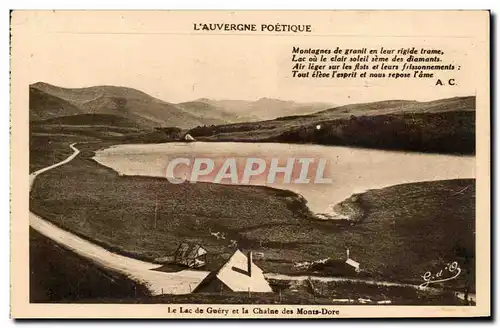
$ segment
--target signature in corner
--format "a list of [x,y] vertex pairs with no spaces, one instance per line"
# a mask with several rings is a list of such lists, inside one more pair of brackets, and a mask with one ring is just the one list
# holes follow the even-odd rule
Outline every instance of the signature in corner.
[[421,276],[423,278],[424,282],[418,286],[422,289],[424,289],[430,285],[430,284],[439,283],[455,279],[459,276],[462,270],[461,269],[456,261],[451,263],[447,263],[446,267],[434,274],[430,271],[425,272],[425,274]]

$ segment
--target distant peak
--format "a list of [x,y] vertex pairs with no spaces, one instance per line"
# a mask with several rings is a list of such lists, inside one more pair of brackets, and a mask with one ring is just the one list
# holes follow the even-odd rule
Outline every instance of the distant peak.
[[293,101],[287,100],[276,99],[276,98],[263,97],[259,99],[258,98],[257,102],[272,102],[289,103],[293,103]]
[[30,84],[30,86],[37,87],[41,87],[48,86],[52,87],[53,85],[50,84],[45,82],[40,81]]

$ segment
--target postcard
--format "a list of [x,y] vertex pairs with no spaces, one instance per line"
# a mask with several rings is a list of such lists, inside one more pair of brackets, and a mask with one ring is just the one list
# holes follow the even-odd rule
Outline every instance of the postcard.
[[11,316],[15,318],[64,318],[315,319],[397,317],[490,317],[490,13],[486,11],[16,11],[11,12]]

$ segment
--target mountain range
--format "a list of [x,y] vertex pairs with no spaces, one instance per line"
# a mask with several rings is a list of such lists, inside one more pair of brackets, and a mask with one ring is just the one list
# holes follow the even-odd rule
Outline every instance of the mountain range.
[[269,142],[315,144],[412,151],[432,153],[475,154],[475,96],[449,98],[426,102],[402,100],[391,100],[339,106],[307,115],[292,115],[264,121],[237,123],[193,128],[188,133],[200,141],[255,142]]
[[[64,88],[41,82],[37,82],[29,86],[30,98],[30,121],[42,121],[59,117],[94,114],[118,116],[141,128],[152,128],[170,126],[182,128],[192,128],[197,126],[244,122],[250,122],[271,119],[285,115],[306,114],[330,108],[332,104],[316,103],[299,103],[267,98],[262,98],[256,101],[230,100],[213,100],[204,98],[176,104],[164,101],[132,88],[115,86],[97,86],[81,88]],[[78,121],[74,117],[72,121]]]
[[323,103],[301,103],[265,98],[254,101],[234,100],[215,100],[204,98],[182,103],[169,103],[132,88],[112,86],[101,86],[73,89],[63,88],[40,82],[30,85],[30,129],[33,136],[68,138],[83,137],[95,140],[111,140],[124,143],[166,142],[179,139],[186,132],[197,139],[203,141],[261,142],[304,143],[427,152],[471,154],[475,153],[475,97],[456,97],[424,102],[409,100],[391,100],[335,106]]

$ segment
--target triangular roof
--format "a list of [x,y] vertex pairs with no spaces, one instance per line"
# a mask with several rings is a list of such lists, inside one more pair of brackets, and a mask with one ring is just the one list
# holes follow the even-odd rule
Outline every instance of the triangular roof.
[[217,273],[216,277],[229,288],[234,291],[268,292],[273,292],[269,284],[265,278],[261,269],[253,263],[251,265],[251,277],[248,273],[248,260],[247,256],[237,249],[233,254]]

